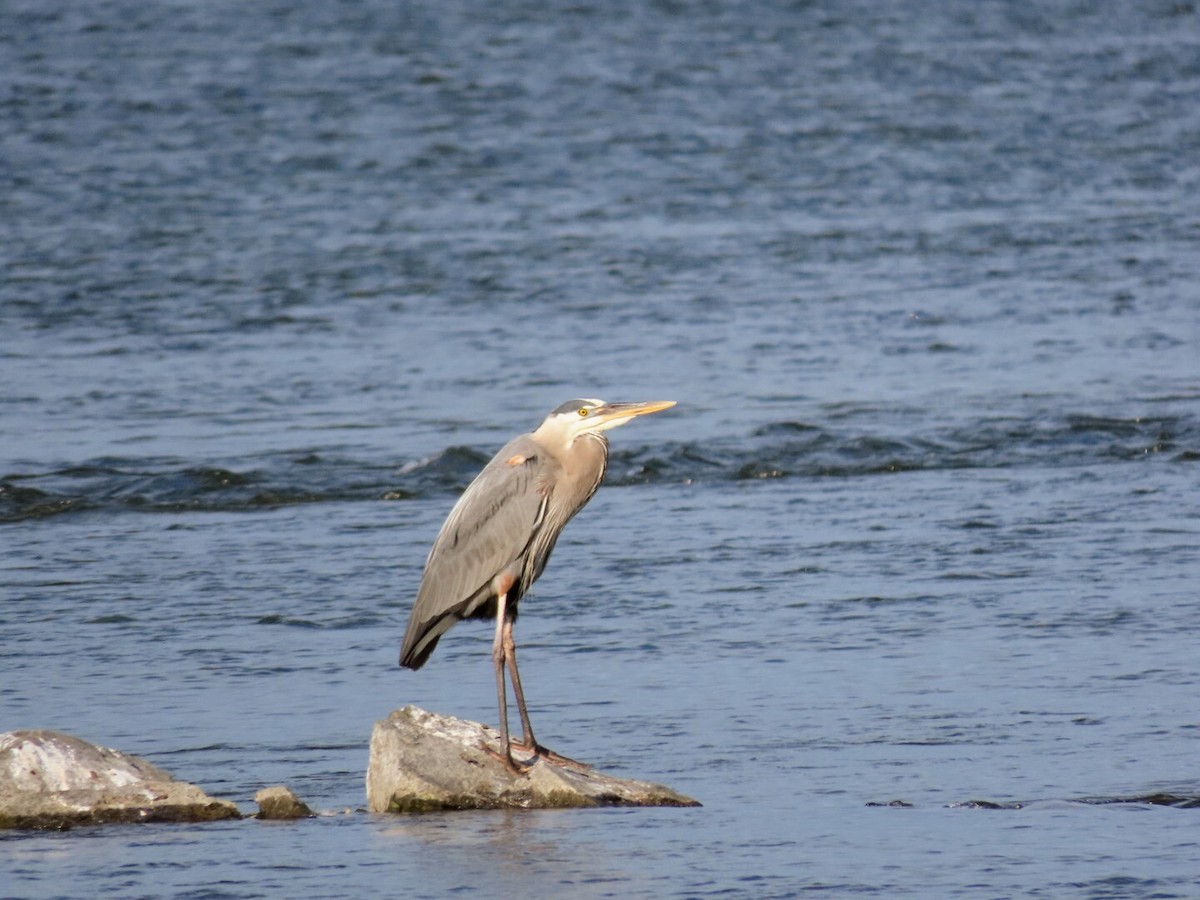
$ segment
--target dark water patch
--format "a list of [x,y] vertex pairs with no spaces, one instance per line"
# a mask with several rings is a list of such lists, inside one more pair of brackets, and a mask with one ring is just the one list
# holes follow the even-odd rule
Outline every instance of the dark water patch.
[[767,424],[756,429],[752,432],[753,437],[764,438],[770,438],[778,436],[788,436],[816,432],[821,430],[819,425],[796,421],[784,421]]
[[[155,512],[255,510],[308,503],[378,499],[392,490],[389,484],[393,466],[309,455],[252,460],[258,467],[239,471],[224,467],[189,465],[176,460],[111,458],[36,474],[10,474],[0,485],[0,522],[17,522],[71,511],[104,509]],[[416,496],[426,491],[401,489],[392,496]]]
[[1090,805],[1114,805],[1123,804],[1159,806],[1181,809],[1200,809],[1200,795],[1179,795],[1171,793],[1153,793],[1128,797],[1105,797],[1085,798],[1075,801]]
[[155,756],[171,756],[215,752],[224,752],[241,749],[239,746],[229,743],[218,742],[198,746],[170,748],[170,747],[155,751]]
[[328,622],[324,627],[334,630],[368,629],[389,625],[392,621],[384,617],[371,613],[360,613],[346,616]]
[[733,462],[733,478],[764,478],[788,476],[845,477],[910,471],[973,468],[1007,468],[1028,465],[1059,466],[1135,460],[1160,455],[1179,460],[1191,459],[1200,443],[1200,425],[1180,417],[1120,418],[1071,415],[1056,419],[983,419],[956,426],[931,428],[928,432],[909,434],[863,434],[846,429],[785,422],[758,428],[756,435],[764,440],[752,450],[753,458]]
[[[947,808],[958,809],[1008,810],[1019,810],[1038,807],[1054,803],[1063,803],[1079,806],[1130,806],[1165,807],[1180,809],[1200,809],[1200,796],[1159,792],[1140,795],[1126,796],[1104,796],[1073,798],[1068,800],[1000,801],[977,799],[947,804]],[[869,806],[891,806],[891,803],[868,803]]]
[[982,809],[987,810],[1016,809],[1023,809],[1027,804],[1020,802],[1001,802],[985,800],[969,800],[966,801],[947,804],[947,808],[958,809]]
[[[1186,463],[1200,458],[1200,425],[1181,416],[1121,418],[1075,414],[1054,418],[984,418],[962,424],[919,431],[919,423],[911,423],[908,433],[891,424],[872,433],[851,427],[864,413],[844,411],[846,419],[819,424],[787,420],[756,427],[750,439],[624,447],[612,451],[607,479],[609,486],[802,478],[856,478],[916,471],[1080,466],[1125,463],[1158,457]],[[82,510],[121,509],[151,512],[249,510],[338,501],[397,501],[460,493],[490,459],[489,452],[455,444],[431,456],[397,466],[393,460],[369,460],[309,450],[242,459],[245,467],[190,463],[175,459],[107,457],[46,472],[10,472],[0,483],[0,522],[17,522]],[[998,527],[984,515],[964,520],[963,530]]]
[[313,629],[318,629],[324,627],[319,623],[310,620],[276,614],[272,614],[258,618],[253,623],[257,625],[283,625],[289,627]]
[[430,457],[404,466],[395,474],[406,490],[419,494],[455,488],[464,489],[490,459],[490,455],[468,447],[452,446]]
[[680,445],[665,451],[661,448],[650,448],[622,449],[611,452],[605,483],[609,485],[627,485],[648,483],[665,480],[672,481],[691,479],[698,479],[700,471],[707,468],[719,470],[722,464],[693,453]]
[[282,314],[250,317],[244,318],[234,324],[233,329],[239,332],[259,330],[267,330],[280,327],[291,328],[296,328],[302,331],[334,331],[333,322],[327,318],[315,316],[304,317]]
[[0,481],[0,523],[48,517],[75,509],[85,508],[81,498],[77,497],[57,495],[47,491],[15,485],[8,481]]
[[152,512],[251,510],[300,504],[351,500],[404,499],[462,489],[489,458],[483,454],[464,448],[451,448],[434,459],[398,469],[393,465],[309,454],[254,460],[256,468],[242,470],[213,466],[194,466],[174,460],[148,459],[107,459],[37,474],[13,473],[0,482],[0,522],[18,522],[77,510],[122,509]]
[[271,614],[262,616],[254,620],[253,624],[270,626],[279,625],[291,628],[312,629],[346,630],[379,627],[387,622],[384,617],[369,612],[344,616],[328,621],[322,621],[280,614]]

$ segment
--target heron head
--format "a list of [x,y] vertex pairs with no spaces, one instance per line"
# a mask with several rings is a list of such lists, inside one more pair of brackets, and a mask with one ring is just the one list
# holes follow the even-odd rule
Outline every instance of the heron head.
[[576,399],[564,403],[550,413],[534,434],[548,439],[552,434],[567,445],[583,434],[597,434],[626,423],[639,416],[664,410],[676,405],[675,401],[657,401],[612,403],[596,399]]

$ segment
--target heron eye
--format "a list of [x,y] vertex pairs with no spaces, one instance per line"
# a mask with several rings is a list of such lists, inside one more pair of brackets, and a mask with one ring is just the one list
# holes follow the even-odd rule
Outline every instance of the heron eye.
[[578,409],[578,413],[580,417],[586,417],[589,413],[589,409],[585,407]]

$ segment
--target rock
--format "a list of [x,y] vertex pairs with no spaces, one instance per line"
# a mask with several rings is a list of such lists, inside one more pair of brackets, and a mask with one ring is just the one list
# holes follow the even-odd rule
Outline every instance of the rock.
[[0,734],[0,828],[67,828],[75,825],[117,822],[188,822],[238,818],[242,817],[234,803],[212,798],[194,785],[179,780],[141,758],[88,743],[76,737],[54,731],[30,730]]
[[581,763],[555,764],[540,758],[526,775],[515,775],[501,762],[498,731],[482,725],[407,706],[374,725],[367,778],[368,809],[373,812],[409,813],[459,809],[592,807],[616,805],[639,806],[700,806],[698,802],[657,784],[614,778]]
[[290,820],[315,816],[314,812],[286,786],[280,785],[262,789],[257,792],[254,798],[260,809],[256,817],[260,819],[283,820]]

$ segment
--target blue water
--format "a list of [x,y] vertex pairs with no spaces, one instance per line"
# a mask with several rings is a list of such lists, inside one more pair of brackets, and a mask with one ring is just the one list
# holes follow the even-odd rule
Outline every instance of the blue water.
[[[1200,893],[1198,775],[1200,464],[1200,22],[1191,3],[544,4],[123,2],[53,7],[27,0],[0,9],[0,730],[46,726],[140,755],[252,813],[256,789],[285,782],[325,816],[304,822],[125,827],[0,836],[2,897],[710,896],[1190,897]],[[500,444],[573,396],[679,400],[679,407],[615,431],[609,481],[565,533],[516,630],[532,718],[543,743],[617,774],[663,782],[703,802],[701,809],[375,816],[362,811],[370,726],[405,703],[495,724],[489,626],[461,624],[417,674],[394,664],[427,549],[456,495]]]

